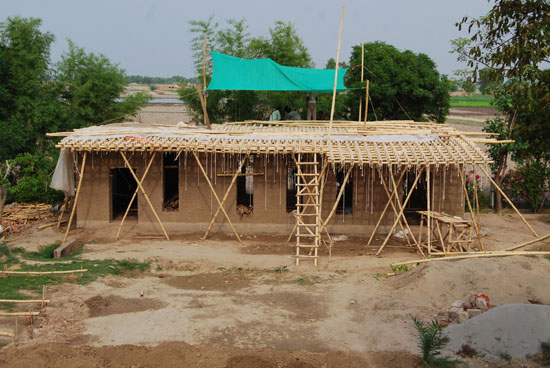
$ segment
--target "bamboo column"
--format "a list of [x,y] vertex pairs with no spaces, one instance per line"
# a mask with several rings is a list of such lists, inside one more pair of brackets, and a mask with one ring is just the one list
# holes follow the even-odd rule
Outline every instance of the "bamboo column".
[[123,151],[120,151],[121,155],[138,186],[151,209],[164,234],[167,240],[169,240],[169,237],[155,209],[150,200],[148,195],[144,189],[142,185],[129,162]]
[[226,211],[221,202],[205,170],[200,160],[195,151],[192,151],[192,152],[199,167],[217,202],[225,216],[228,221],[231,228],[239,241],[240,243],[241,241],[240,236],[239,236],[232,223],[229,216]]
[[[124,214],[120,224],[117,232],[116,239],[117,241],[119,238],[120,232],[124,223],[125,220],[131,208],[132,204],[138,193],[139,189],[139,187],[138,186],[134,192],[134,193]],[[141,179],[140,184],[143,184],[144,180],[147,175],[156,155],[156,152],[154,152],[151,158]]]
[[530,225],[515,206],[509,198],[496,183],[485,169],[480,165],[478,165],[478,166],[483,172],[495,187],[501,194],[523,221],[533,234],[536,238],[538,235],[536,232]]
[[238,168],[235,173],[227,189],[223,198],[220,206],[215,213],[205,233],[202,238],[202,240],[206,239],[207,236],[212,227],[213,226],[216,219],[221,210],[221,206],[223,206],[236,180],[240,173],[245,162],[248,157],[247,153],[241,160],[241,161]]
[[329,214],[326,219],[322,222],[322,227],[325,228],[329,221],[330,221],[336,210],[339,202],[342,196],[344,191],[350,175],[353,170],[354,166],[354,164],[352,164],[348,169],[342,184],[339,190],[339,192],[332,208]]
[[87,151],[85,151],[83,157],[80,173],[80,176],[78,184],[74,202],[73,201],[73,206],[65,234],[64,238],[61,244],[62,245],[64,245],[67,239],[72,222],[77,205],[78,200],[79,198],[81,187],[83,179],[86,161],[87,155]]
[[338,43],[336,61],[335,72],[335,76],[333,92],[331,108],[331,112],[329,125],[329,129],[331,132],[332,128],[335,105],[335,101],[337,85],[338,77],[339,59],[341,43],[342,30],[343,26],[344,14],[344,7],[342,7],[342,11]]

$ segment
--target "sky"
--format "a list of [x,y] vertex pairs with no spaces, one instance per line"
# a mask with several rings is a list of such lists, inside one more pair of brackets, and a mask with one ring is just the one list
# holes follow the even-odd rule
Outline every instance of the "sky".
[[248,30],[252,37],[267,36],[270,28],[279,20],[293,23],[308,49],[317,68],[323,68],[330,57],[336,59],[342,5],[345,7],[340,59],[348,62],[352,46],[365,42],[382,41],[404,50],[427,54],[435,61],[440,72],[452,76],[455,70],[466,67],[456,61],[456,55],[449,53],[451,47],[450,40],[466,35],[458,32],[454,23],[466,15],[475,16],[486,14],[492,4],[485,0],[342,0],[277,0],[273,1],[255,0],[159,0],[1,0],[0,5],[0,21],[9,16],[37,17],[42,19],[42,30],[52,32],[57,37],[52,47],[52,61],[58,61],[67,47],[68,38],[88,52],[103,54],[126,70],[127,74],[166,77],[176,75],[190,77],[194,76],[190,45],[191,37],[189,20],[205,20],[211,15],[223,25],[226,19],[246,19],[249,26]]

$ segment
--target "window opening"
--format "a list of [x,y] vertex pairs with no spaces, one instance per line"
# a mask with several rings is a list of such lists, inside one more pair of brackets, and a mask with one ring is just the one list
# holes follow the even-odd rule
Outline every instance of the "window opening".
[[[353,206],[353,179],[350,173],[350,175],[344,189],[342,196],[340,197],[336,211],[337,214],[352,214]],[[344,181],[348,169],[342,168],[336,169],[336,198]]]
[[[137,183],[128,168],[112,168],[110,174],[111,179],[112,207],[112,218],[113,220],[120,216],[121,218],[126,211],[135,192],[137,188]],[[137,217],[138,213],[138,199],[136,195],[129,212],[127,216]]]

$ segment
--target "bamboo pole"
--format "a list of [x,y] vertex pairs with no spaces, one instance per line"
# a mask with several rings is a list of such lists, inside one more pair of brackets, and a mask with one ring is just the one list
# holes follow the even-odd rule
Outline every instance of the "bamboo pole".
[[[477,225],[478,229],[481,229],[480,213],[479,194],[477,186],[477,181],[475,177],[474,178],[474,186],[475,204],[477,216]],[[482,240],[481,242],[481,237],[479,237],[480,240],[478,244],[479,244],[480,249],[478,250],[484,250],[484,246]]]
[[195,151],[192,151],[197,163],[213,194],[221,209],[225,216],[228,221],[231,228],[239,241],[240,243],[241,241],[240,236],[239,236],[232,223],[229,216],[226,211],[221,202],[209,178],[208,179],[208,175],[204,169],[202,164]]
[[203,95],[199,84],[195,84],[195,87],[197,91],[201,105],[203,111],[204,119],[204,123],[207,125],[208,129],[211,129],[211,127],[207,111],[207,108],[205,99]]
[[[431,203],[430,198],[431,194],[430,189],[430,166],[428,163],[427,168],[427,172],[426,176],[427,182],[427,210],[428,214],[427,219],[427,236],[428,254],[431,254],[431,243],[432,227],[433,225],[431,221]],[[413,187],[414,189],[414,184]]]
[[63,217],[70,197],[66,196],[65,195],[63,206],[62,204],[62,209],[60,214],[58,218],[57,225],[58,230],[60,226],[62,221],[62,217]]
[[[361,46],[361,71],[361,86],[363,85],[364,77],[364,41],[362,41]],[[358,122],[361,122],[362,120],[362,96],[360,96],[359,107]]]
[[522,248],[529,245],[533,244],[546,239],[549,238],[550,238],[550,232],[549,234],[539,237],[536,239],[516,245],[512,247],[504,249],[506,251],[513,251],[517,249]]
[[45,303],[47,304],[51,302],[51,300],[49,299],[40,299],[34,300],[28,299],[28,300],[8,299],[0,299],[0,303],[15,303],[32,304]]
[[489,174],[482,166],[483,165],[478,165],[478,166],[483,172],[495,187],[501,194],[523,221],[533,234],[535,237],[539,237],[539,236],[536,232],[522,215],[509,198],[496,183]]
[[[387,189],[386,181],[383,177],[380,167],[377,164],[377,170],[382,182],[384,190],[388,198],[389,199],[394,197],[390,194],[388,187]],[[411,245],[408,235],[401,221],[399,223],[400,227],[409,246]],[[395,215],[399,214],[392,200],[390,203],[391,207],[394,212],[394,216]],[[409,232],[412,236],[412,233],[409,228]],[[390,175],[393,179],[393,175],[390,174]],[[396,188],[395,185],[394,188]]]
[[76,209],[78,200],[80,193],[82,183],[84,174],[85,166],[87,155],[87,151],[85,151],[83,157],[80,173],[80,176],[78,184],[74,202],[73,201],[73,206],[65,234],[64,238],[61,244],[62,245],[64,245],[67,239],[71,226],[72,222]]
[[0,272],[0,274],[7,275],[27,275],[31,276],[36,275],[59,274],[66,274],[81,273],[86,272],[89,270],[87,269],[78,269],[74,270],[54,271],[10,271],[4,270]]
[[[379,218],[377,223],[374,228],[372,232],[368,242],[367,241],[367,246],[369,246],[370,245],[379,226],[393,198],[397,193],[398,192],[393,192],[391,197],[386,204]],[[400,184],[403,178],[406,171],[407,170],[403,170],[398,180],[398,185]]]
[[[403,204],[403,206],[398,217],[389,232],[384,241],[376,253],[377,257],[380,254],[391,237],[396,225],[399,218],[403,213],[406,206],[414,190],[410,190]],[[412,187],[413,188],[415,187],[424,169],[425,168],[421,168],[421,169],[417,175],[413,184]]]
[[341,21],[340,26],[338,43],[336,60],[335,73],[334,85],[333,92],[331,108],[331,112],[329,126],[329,130],[332,131],[333,117],[334,117],[335,101],[336,93],[338,77],[339,59],[341,43],[342,30],[343,26],[344,16],[344,7],[342,7]]
[[36,311],[30,311],[28,312],[0,312],[0,316],[6,317],[11,316],[39,316],[40,314],[40,312]]
[[[421,248],[419,241],[416,240],[412,231],[404,214],[403,212],[402,218],[410,234],[412,239],[416,245],[422,256],[425,257],[425,255]],[[394,175],[391,175],[392,183],[396,191],[398,187],[393,176]],[[400,201],[397,201],[399,209],[401,210],[402,206]]]
[[336,199],[332,208],[329,214],[325,220],[320,223],[322,223],[322,227],[326,227],[326,226],[331,219],[337,209],[338,203],[342,196],[344,191],[350,175],[353,170],[354,166],[354,164],[352,164],[347,171],[346,175],[341,186]]
[[438,258],[433,258],[423,259],[411,261],[392,263],[391,266],[392,267],[403,265],[417,264],[430,262],[441,261],[448,261],[475,258],[499,257],[508,256],[529,256],[550,255],[550,251],[517,251],[513,252],[507,251],[496,251],[494,252],[487,252],[472,254],[461,255],[453,256],[449,256]]
[[368,108],[369,100],[369,82],[370,82],[367,78],[366,85],[366,101],[364,119],[364,127],[366,127],[367,119]]
[[469,211],[478,240],[478,246],[481,251],[483,249],[483,245],[481,240],[481,236],[471,204],[465,183],[463,170],[459,169],[460,177],[464,193]]
[[137,177],[134,171],[125,155],[123,151],[120,151],[122,157],[128,167],[128,168],[130,172],[134,178],[138,186],[138,187],[142,192],[153,213],[161,228],[167,240],[169,240],[169,237],[155,209],[150,200],[148,195],[144,189],[141,183]]
[[[206,90],[206,46],[206,36],[204,36],[203,39],[203,90]],[[204,96],[204,103],[206,109],[207,103],[207,96]]]
[[[137,187],[131,199],[122,219],[117,232],[116,236],[116,240],[120,239],[119,238],[120,233],[125,220],[131,208],[133,202],[138,193],[139,189],[139,187]],[[144,180],[147,175],[156,155],[156,151],[155,151],[152,156],[141,179],[140,184],[143,184]]]
[[213,226],[216,219],[221,210],[221,206],[223,206],[236,180],[240,173],[245,162],[248,157],[247,153],[241,161],[237,170],[233,176],[232,180],[229,185],[222,200],[221,204],[216,211],[205,233],[202,238],[202,240],[206,239],[207,236],[209,232]]

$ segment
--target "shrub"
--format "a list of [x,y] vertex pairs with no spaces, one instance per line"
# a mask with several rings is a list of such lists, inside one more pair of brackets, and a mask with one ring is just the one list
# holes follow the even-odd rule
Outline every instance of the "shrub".
[[459,361],[451,360],[448,358],[437,358],[442,348],[450,342],[449,337],[444,335],[441,327],[436,319],[432,320],[430,324],[425,325],[422,321],[413,316],[412,318],[418,333],[418,340],[419,338],[418,346],[422,354],[422,362],[424,367],[453,367],[459,364]]
[[550,174],[550,170],[545,163],[535,160],[529,159],[520,164],[516,170],[509,170],[504,178],[502,187],[506,194],[514,201],[525,200],[529,201],[532,210],[536,212],[540,211],[544,205],[545,193],[548,188],[548,178]]

